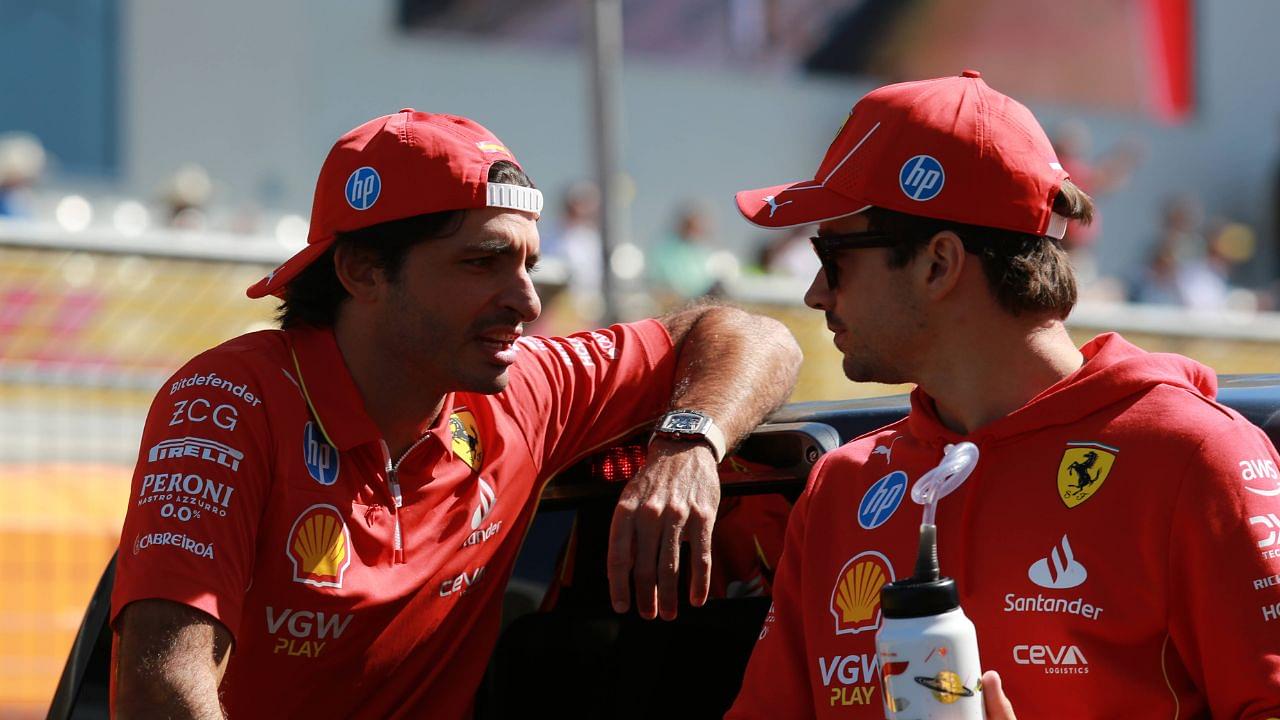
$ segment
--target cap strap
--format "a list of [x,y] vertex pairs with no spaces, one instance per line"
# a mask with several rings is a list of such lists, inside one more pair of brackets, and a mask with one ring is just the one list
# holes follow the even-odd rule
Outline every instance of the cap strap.
[[1045,235],[1057,240],[1061,240],[1064,238],[1069,220],[1068,218],[1057,213],[1052,212],[1048,228]]
[[544,199],[542,193],[534,188],[502,183],[487,183],[487,206],[506,208],[540,214],[544,206]]

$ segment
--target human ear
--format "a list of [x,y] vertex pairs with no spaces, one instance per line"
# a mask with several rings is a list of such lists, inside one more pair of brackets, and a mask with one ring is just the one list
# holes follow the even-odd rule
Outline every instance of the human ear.
[[374,254],[366,249],[358,248],[349,245],[341,244],[336,247],[333,260],[338,280],[356,303],[365,303],[373,301],[380,293],[385,283],[384,273],[376,264]]
[[926,296],[932,300],[939,300],[951,293],[959,282],[963,272],[967,258],[963,243],[953,231],[946,230],[935,234],[928,242],[918,257],[919,274]]

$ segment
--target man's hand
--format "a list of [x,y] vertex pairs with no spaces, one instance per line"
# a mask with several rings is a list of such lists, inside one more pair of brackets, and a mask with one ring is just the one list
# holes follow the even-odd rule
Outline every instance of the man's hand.
[[[700,442],[681,442],[658,437],[651,443],[646,466],[623,490],[611,527],[608,570],[613,605],[617,612],[626,612],[630,604],[630,580],[633,573],[640,616],[652,620],[660,609],[663,619],[676,618],[681,541],[688,540],[693,557],[689,600],[696,606],[703,605],[709,592],[713,527],[721,494],[715,460],[710,447]],[[676,349],[675,383],[669,408],[690,408],[711,416],[731,448],[786,399],[794,387],[802,355],[790,332],[780,322],[728,307],[701,305],[660,318]]]
[[712,553],[712,535],[720,498],[720,484],[713,452],[704,443],[675,441],[658,438],[651,444],[646,465],[624,488],[612,521],[608,559],[608,573],[613,607],[618,612],[627,612],[630,602],[630,576],[634,573],[638,612],[646,619],[653,619],[659,612],[666,621],[676,618],[681,541],[690,543],[692,571],[690,585],[690,603],[700,607],[706,600],[709,590]]
[[984,706],[987,720],[1017,720],[1011,704],[1003,690],[1001,677],[994,671],[988,671],[982,675],[982,683]]

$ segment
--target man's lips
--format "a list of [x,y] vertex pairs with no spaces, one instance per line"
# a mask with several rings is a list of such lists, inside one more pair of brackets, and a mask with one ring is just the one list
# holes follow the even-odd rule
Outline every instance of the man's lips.
[[833,335],[833,342],[840,350],[840,344],[841,336],[847,333],[847,329],[839,325],[828,324],[827,326],[829,330]]
[[515,352],[514,343],[522,337],[522,331],[518,329],[495,329],[480,334],[477,338],[478,343],[492,355],[493,359],[503,364],[510,364],[514,362]]

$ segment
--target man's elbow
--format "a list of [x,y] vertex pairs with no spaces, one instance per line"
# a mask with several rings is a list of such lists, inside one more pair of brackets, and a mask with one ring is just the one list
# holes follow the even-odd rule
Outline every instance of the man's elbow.
[[803,351],[792,333],[782,322],[767,316],[757,315],[756,318],[761,327],[761,336],[776,349],[780,365],[787,369],[793,378],[797,376],[804,358]]

